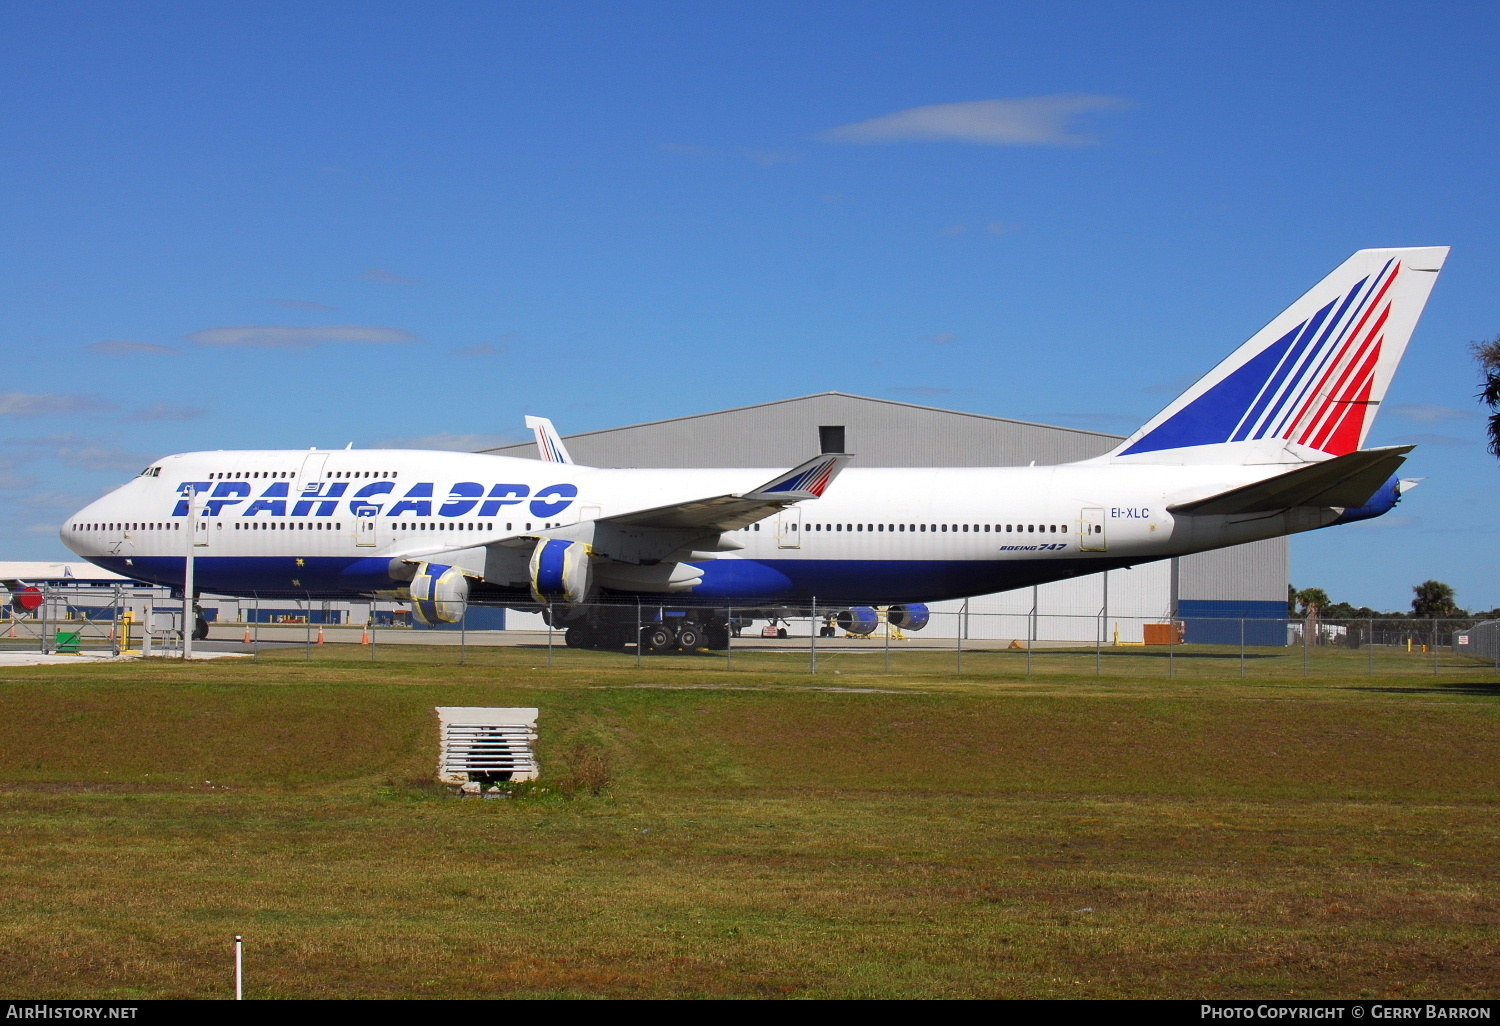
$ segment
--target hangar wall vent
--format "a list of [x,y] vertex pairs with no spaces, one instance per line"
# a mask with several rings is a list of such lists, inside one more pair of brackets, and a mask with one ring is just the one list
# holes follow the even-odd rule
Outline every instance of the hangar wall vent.
[[440,729],[440,755],[438,777],[441,782],[460,785],[470,782],[489,783],[508,780],[521,781],[534,779],[540,774],[535,752],[537,708],[459,707],[436,707]]

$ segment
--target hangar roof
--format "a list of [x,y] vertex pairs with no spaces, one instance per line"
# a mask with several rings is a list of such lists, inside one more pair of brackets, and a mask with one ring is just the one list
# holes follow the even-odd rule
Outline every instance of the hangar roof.
[[[820,426],[844,427],[846,448],[857,456],[855,466],[991,466],[1062,463],[1097,456],[1116,446],[1122,436],[836,392],[828,392],[724,410],[563,436],[573,458],[584,465],[626,467],[773,467],[793,465],[820,451]],[[483,450],[498,455],[538,458],[534,441]]]

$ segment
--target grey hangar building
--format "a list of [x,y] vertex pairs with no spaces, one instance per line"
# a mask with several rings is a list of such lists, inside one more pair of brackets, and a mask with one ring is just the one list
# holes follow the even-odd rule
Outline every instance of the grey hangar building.
[[[588,466],[649,468],[792,467],[820,451],[850,451],[859,467],[968,467],[1060,464],[1099,456],[1115,447],[1124,436],[834,392],[830,392],[723,410],[564,436],[574,461]],[[1054,641],[1094,641],[1103,632],[1105,640],[1140,643],[1145,624],[1181,620],[1188,642],[1239,644],[1272,645],[1286,645],[1289,542],[1281,537],[1008,592],[931,604],[935,616],[930,631],[980,639],[1025,638]],[[489,454],[536,459],[539,455],[534,441],[482,450]],[[535,615],[508,611],[507,627],[525,627]]]

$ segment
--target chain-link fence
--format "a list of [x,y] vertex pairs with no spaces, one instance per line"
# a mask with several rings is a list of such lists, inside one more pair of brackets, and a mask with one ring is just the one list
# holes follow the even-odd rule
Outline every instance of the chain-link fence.
[[[458,622],[431,627],[414,620],[407,602],[342,603],[312,598],[203,598],[195,612],[196,653],[273,659],[399,661],[492,665],[752,672],[805,672],[811,674],[930,674],[1049,675],[1184,678],[1500,674],[1500,620],[1446,619],[1159,618],[1049,613],[989,613],[896,606],[838,606],[775,610],[729,604],[716,608],[614,603],[574,608],[566,619],[539,610],[502,612],[472,605]],[[40,586],[12,597],[8,616],[0,625],[0,650],[89,655],[181,656],[183,605],[163,590],[123,586],[103,587]]]

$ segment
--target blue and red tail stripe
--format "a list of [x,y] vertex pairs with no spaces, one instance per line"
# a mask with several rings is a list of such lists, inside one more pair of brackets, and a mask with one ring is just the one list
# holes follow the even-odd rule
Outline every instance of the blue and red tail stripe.
[[1290,441],[1338,456],[1358,448],[1373,405],[1370,399],[1391,304],[1387,296],[1401,272],[1401,263],[1392,258],[1375,274],[1362,279],[1345,294],[1334,299],[1203,392],[1124,451],[1124,455],[1184,447],[1266,439]]

